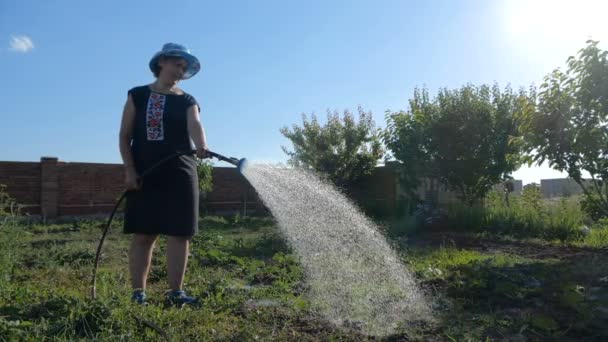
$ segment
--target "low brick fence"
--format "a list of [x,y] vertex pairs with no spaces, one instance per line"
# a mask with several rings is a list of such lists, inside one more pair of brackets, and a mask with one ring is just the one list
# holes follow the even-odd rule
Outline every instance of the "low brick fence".
[[[40,162],[22,162],[0,161],[0,184],[7,185],[6,190],[22,207],[22,213],[47,219],[72,216],[104,215],[109,214],[124,189],[124,174],[122,164],[84,163],[63,162],[54,157],[42,157]],[[203,195],[202,202],[207,213],[219,215],[232,215],[238,213],[245,216],[267,214],[267,210],[259,198],[255,190],[235,167],[213,167],[213,191]],[[396,176],[390,168],[378,167],[375,172],[357,187],[348,191],[352,198],[364,206],[372,205],[389,210],[396,204]]]

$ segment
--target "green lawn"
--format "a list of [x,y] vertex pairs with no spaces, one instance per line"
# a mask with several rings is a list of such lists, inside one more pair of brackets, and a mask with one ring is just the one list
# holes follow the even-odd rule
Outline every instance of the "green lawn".
[[[87,221],[53,225],[4,224],[0,229],[0,340],[107,340],[144,341],[169,339],[173,341],[200,340],[374,340],[360,332],[341,330],[324,321],[310,308],[304,288],[302,269],[271,219],[209,217],[201,220],[201,232],[193,241],[185,288],[201,298],[204,305],[199,309],[164,307],[163,294],[167,287],[163,239],[157,245],[147,290],[152,305],[142,308],[129,303],[130,285],[127,263],[128,238],[121,234],[121,221],[115,222],[105,244],[98,276],[98,301],[89,299],[92,265],[103,222]],[[459,234],[436,233],[405,238],[394,237],[390,241],[415,274],[433,303],[436,322],[405,327],[396,334],[379,340],[461,341],[510,340],[602,340],[608,333],[608,252],[599,249]]]

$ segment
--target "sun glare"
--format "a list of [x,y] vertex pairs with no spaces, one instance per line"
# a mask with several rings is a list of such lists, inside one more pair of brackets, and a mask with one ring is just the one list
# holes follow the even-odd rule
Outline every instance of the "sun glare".
[[603,42],[608,40],[608,25],[605,18],[608,13],[608,0],[527,0],[507,0],[505,4],[505,10],[506,28],[512,39],[522,42],[558,45],[562,47],[581,47],[587,39],[599,40]]

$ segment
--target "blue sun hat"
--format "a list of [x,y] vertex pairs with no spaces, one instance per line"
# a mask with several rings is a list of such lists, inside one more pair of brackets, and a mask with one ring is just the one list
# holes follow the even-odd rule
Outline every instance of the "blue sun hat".
[[155,67],[158,63],[158,61],[161,56],[174,57],[180,57],[185,59],[188,63],[188,67],[182,78],[182,79],[186,79],[190,78],[200,71],[201,66],[199,60],[195,56],[191,54],[189,49],[182,45],[175,43],[167,43],[163,45],[162,50],[156,53],[151,59],[149,63],[150,70],[153,71]]

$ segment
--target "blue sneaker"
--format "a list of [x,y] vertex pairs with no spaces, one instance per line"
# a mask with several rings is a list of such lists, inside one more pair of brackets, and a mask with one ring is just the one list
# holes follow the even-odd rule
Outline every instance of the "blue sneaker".
[[146,301],[146,295],[144,291],[142,290],[134,290],[131,298],[132,302],[133,302],[140,305],[147,306],[148,304]]
[[168,305],[174,305],[180,307],[187,305],[195,307],[199,307],[201,305],[199,299],[195,297],[189,296],[182,290],[175,290],[169,292],[166,297]]

